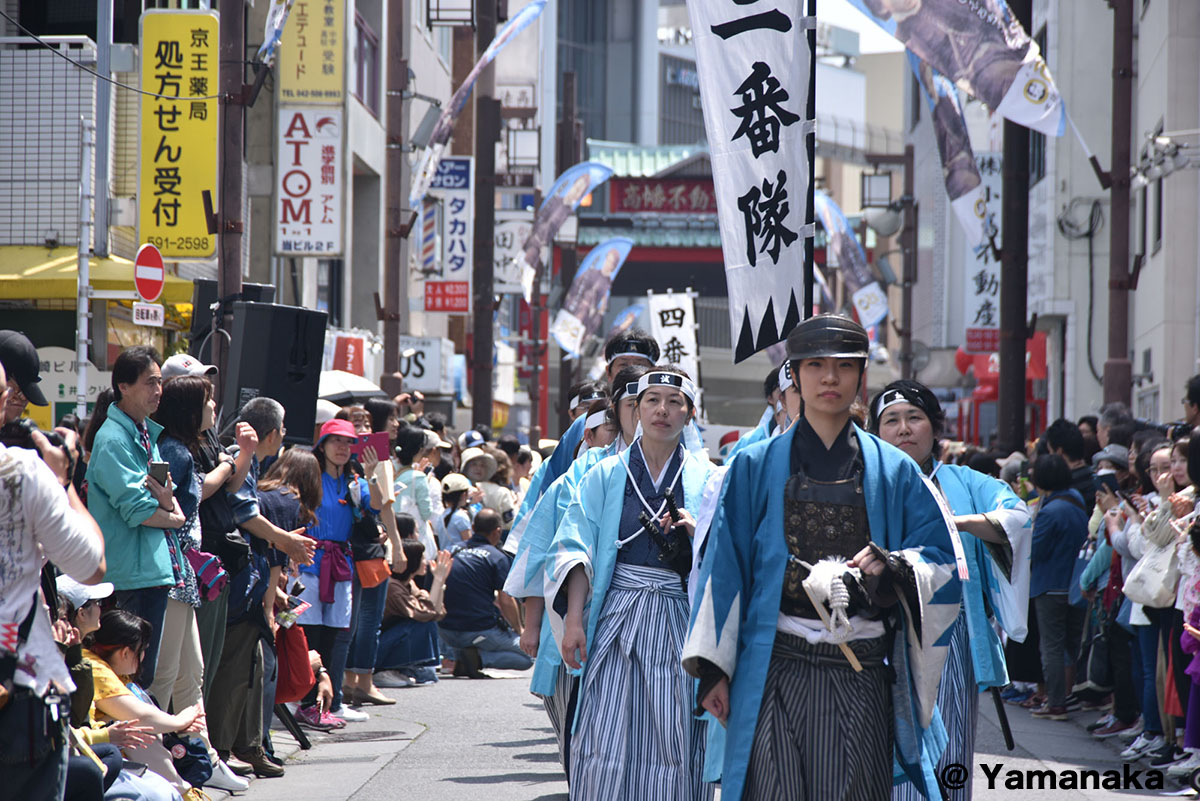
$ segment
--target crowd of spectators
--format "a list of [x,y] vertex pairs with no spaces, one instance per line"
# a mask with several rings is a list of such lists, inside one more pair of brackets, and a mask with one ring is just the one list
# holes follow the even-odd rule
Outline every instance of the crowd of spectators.
[[288,437],[284,406],[266,396],[250,400],[223,426],[217,418],[218,370],[183,353],[164,360],[149,346],[128,347],[113,362],[111,387],[100,394],[88,420],[65,415],[53,432],[41,432],[24,416],[28,405],[45,406],[33,343],[15,331],[0,332],[3,440],[0,455],[0,766],[4,785],[22,799],[205,799],[204,787],[241,793],[257,778],[281,777],[286,770],[271,741],[272,720],[332,734],[369,717],[368,707],[397,703],[378,688],[429,686],[445,674],[479,678],[483,667],[528,668],[531,662],[518,646],[522,623],[517,603],[502,592],[510,560],[498,549],[542,454],[484,429],[451,433],[443,416],[426,412],[419,392],[340,407],[320,402],[314,437]]

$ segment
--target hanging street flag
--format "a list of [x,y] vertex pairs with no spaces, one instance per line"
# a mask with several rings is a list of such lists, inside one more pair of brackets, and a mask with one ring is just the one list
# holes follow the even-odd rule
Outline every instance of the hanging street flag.
[[962,227],[969,246],[976,251],[986,246],[995,229],[986,193],[976,165],[957,88],[944,76],[909,52],[909,62],[919,81],[931,112],[931,118],[942,166],[944,183],[952,208]]
[[865,254],[840,207],[825,192],[814,190],[814,201],[817,215],[826,232],[829,253],[835,257],[861,324],[867,329],[881,322],[888,315],[888,301],[886,293],[875,279],[868,265]]
[[526,302],[532,302],[533,285],[537,268],[541,263],[543,250],[549,247],[561,226],[575,211],[582,201],[614,173],[611,168],[596,162],[583,162],[569,168],[561,174],[549,191],[537,213],[532,227],[514,263],[513,271],[521,277],[522,292]]
[[508,20],[498,33],[453,95],[438,119],[428,145],[423,151],[419,162],[413,172],[413,181],[409,198],[409,208],[417,209],[432,183],[442,156],[451,137],[456,120],[471,94],[474,85],[482,71],[491,64],[502,49],[542,13],[547,0],[533,0]]
[[[628,306],[618,314],[614,322],[601,342],[605,343],[633,328],[638,322],[646,308],[641,302]],[[601,350],[593,360],[591,366],[586,373],[589,380],[599,380],[604,374],[607,365]]]
[[921,0],[920,4],[904,3],[904,10],[894,9],[896,0],[851,0],[852,4],[905,46],[911,52],[1004,118],[1049,136],[1060,136],[1065,132],[1067,120],[1065,106],[1036,43],[1031,40],[1004,0]]
[[271,0],[270,6],[267,11],[265,22],[263,42],[256,54],[256,60],[268,69],[273,66],[275,58],[286,22],[295,0]]
[[572,282],[562,308],[558,311],[550,330],[562,349],[571,357],[579,357],[587,337],[596,333],[607,309],[612,284],[634,244],[632,240],[617,236],[597,245],[587,254]]
[[811,263],[813,223],[811,200],[814,119],[813,64],[815,20],[803,14],[803,0],[777,0],[770,8],[727,0],[687,0],[693,30],[701,99],[711,156],[730,308],[730,324],[735,364],[779,340],[802,318],[804,263]]
[[941,74],[909,52],[910,65],[918,78],[931,111],[931,117],[942,165],[945,188],[956,216],[962,226],[970,247],[976,251],[987,246],[996,229],[992,214],[988,207],[989,199],[976,164],[957,88]]
[[669,291],[664,293],[647,292],[647,305],[650,333],[662,348],[661,362],[683,369],[695,384],[699,385],[698,325],[696,321],[694,293]]

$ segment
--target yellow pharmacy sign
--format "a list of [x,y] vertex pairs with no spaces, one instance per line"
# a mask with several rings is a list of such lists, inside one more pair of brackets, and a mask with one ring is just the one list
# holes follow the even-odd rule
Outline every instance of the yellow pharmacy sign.
[[296,0],[282,34],[278,56],[278,98],[281,103],[341,104],[345,97],[345,82],[344,53],[346,0]]
[[150,93],[141,95],[138,213],[138,242],[155,244],[167,260],[207,259],[216,253],[216,236],[209,234],[202,193],[207,190],[217,205],[217,181],[219,94],[218,13],[209,11],[163,11],[144,11],[141,20],[141,90]]

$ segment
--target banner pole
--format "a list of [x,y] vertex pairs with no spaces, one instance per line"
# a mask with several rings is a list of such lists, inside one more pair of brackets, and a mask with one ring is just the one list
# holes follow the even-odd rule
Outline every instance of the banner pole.
[[[817,0],[807,0],[807,15],[812,18],[814,24],[807,26],[806,35],[809,51],[809,81],[806,108],[806,118],[813,121],[812,131],[806,135],[806,143],[808,167],[807,204],[806,225],[808,231],[815,231],[815,180],[816,102],[816,32]],[[800,316],[801,320],[808,319],[813,314],[815,276],[814,275],[814,235],[806,236],[804,241],[803,306]],[[788,331],[780,331],[785,337]]]

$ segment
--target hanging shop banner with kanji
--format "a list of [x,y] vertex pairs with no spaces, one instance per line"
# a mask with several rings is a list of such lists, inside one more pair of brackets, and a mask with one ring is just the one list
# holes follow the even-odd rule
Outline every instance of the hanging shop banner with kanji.
[[526,302],[531,302],[536,271],[542,264],[543,253],[547,252],[557,232],[585,198],[613,175],[613,169],[596,162],[583,162],[566,169],[554,183],[539,208],[532,227],[517,256],[513,270],[521,276],[522,292]]
[[[968,246],[965,250],[963,262],[966,266],[964,278],[963,300],[964,320],[963,349],[970,353],[986,353],[998,351],[1000,342],[1000,263],[996,252],[990,247],[975,249]],[[1002,186],[1001,168],[1003,155],[998,152],[982,152],[974,161],[982,180],[982,189],[998,207],[1000,202]]]
[[345,77],[344,60],[346,0],[295,0],[290,13],[285,17],[286,25],[282,30],[278,50],[278,98],[281,103],[326,104],[342,104],[345,98]]
[[909,52],[909,62],[918,78],[931,112],[931,117],[943,170],[944,184],[954,212],[972,249],[976,251],[988,245],[989,237],[995,235],[995,223],[976,163],[957,88],[941,74]]
[[[411,286],[415,297],[424,299],[422,311],[466,314],[470,312],[473,266],[474,194],[474,157],[447,157],[440,162],[423,207],[435,221],[440,221],[440,235],[434,238],[435,243],[440,239],[440,252],[434,247],[433,258],[428,262],[422,261],[420,270],[413,271]],[[433,213],[440,206],[440,214]]]
[[813,71],[810,32],[816,21],[803,15],[803,0],[782,0],[770,3],[727,0],[688,0],[707,136],[710,148],[730,307],[730,321],[735,363],[780,340],[800,318],[806,252],[811,259],[812,213],[809,202],[814,110],[809,97]]
[[541,14],[546,4],[546,0],[532,0],[509,19],[497,34],[455,92],[439,117],[431,135],[429,144],[422,152],[419,161],[412,172],[413,176],[409,199],[409,208],[420,208],[423,199],[438,174],[439,164],[452,135],[456,120],[471,94],[478,77],[495,59],[501,50]]
[[[494,247],[493,255],[494,267],[494,294],[522,294],[521,272],[517,264],[522,248],[532,231],[534,222],[534,212],[528,208],[520,210],[499,210],[495,212]],[[549,291],[549,272],[544,270],[542,294]],[[547,258],[544,251],[541,258]]]
[[597,245],[587,254],[575,275],[561,309],[557,313],[550,330],[561,348],[572,358],[579,356],[588,337],[597,334],[608,306],[612,284],[634,245],[630,238],[616,237]]
[[667,363],[684,370],[695,383],[699,384],[699,368],[697,326],[695,311],[694,293],[669,291],[664,293],[647,292],[647,311],[650,333],[661,346],[660,363]]
[[1036,43],[1031,40],[1004,0],[924,0],[920,3],[897,4],[890,0],[850,0],[855,6],[918,57],[1006,119],[1050,136],[1061,136],[1065,131],[1067,120],[1065,106]]
[[209,234],[202,193],[208,191],[217,204],[218,88],[218,58],[219,18],[215,11],[146,11],[141,18],[141,90],[152,94],[141,95],[138,213],[138,241],[154,244],[166,259],[174,261],[212,258],[216,248],[216,237]]
[[828,251],[841,271],[846,288],[851,297],[860,323],[867,328],[876,325],[888,315],[888,298],[869,268],[865,254],[842,210],[830,197],[820,190],[814,190],[814,201],[817,216],[826,232],[828,243]]
[[343,235],[343,111],[339,107],[291,108],[281,106],[278,111],[276,164],[275,221],[275,251],[277,255],[330,257],[339,256],[344,252]]

